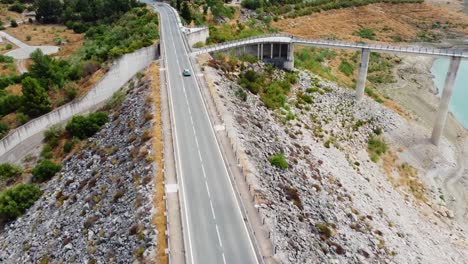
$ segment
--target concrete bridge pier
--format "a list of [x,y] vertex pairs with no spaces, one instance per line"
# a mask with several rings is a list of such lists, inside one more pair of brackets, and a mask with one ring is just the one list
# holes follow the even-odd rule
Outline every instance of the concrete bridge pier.
[[288,47],[286,60],[283,65],[283,67],[285,70],[292,71],[294,70],[294,46],[291,42],[289,45],[288,43]]
[[360,63],[359,68],[358,79],[356,85],[356,99],[358,102],[362,100],[364,94],[368,68],[370,52],[370,49],[364,48],[362,48],[361,51]]
[[439,107],[432,132],[431,141],[434,145],[438,145],[444,129],[448,112],[449,105],[453,91],[453,87],[455,82],[459,67],[461,59],[460,57],[452,57],[450,63],[445,82]]

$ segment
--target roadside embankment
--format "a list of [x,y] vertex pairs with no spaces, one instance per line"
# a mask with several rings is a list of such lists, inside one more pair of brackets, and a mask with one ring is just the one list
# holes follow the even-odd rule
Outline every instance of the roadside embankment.
[[0,141],[0,161],[5,162],[17,162],[39,144],[42,139],[41,133],[47,128],[52,125],[64,122],[74,115],[89,112],[98,108],[129,80],[138,72],[148,66],[150,62],[154,60],[157,50],[155,45],[150,47],[141,49],[133,53],[125,55],[113,63],[110,69],[106,74],[84,97],[58,108],[17,128]]

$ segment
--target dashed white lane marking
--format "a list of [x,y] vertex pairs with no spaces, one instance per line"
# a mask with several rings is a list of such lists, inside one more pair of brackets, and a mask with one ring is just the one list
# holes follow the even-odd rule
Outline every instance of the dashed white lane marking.
[[[205,180],[205,183],[207,190],[209,198],[210,205],[216,230],[219,243],[220,246],[224,264],[226,263],[225,257],[220,234],[218,226],[216,222],[216,217],[209,190],[206,174],[203,164],[203,160],[201,155],[197,134],[195,128],[193,119],[192,114],[190,108],[189,102],[184,83],[182,81],[182,89],[185,96],[187,106],[189,114],[190,120],[194,134],[195,141],[197,146],[198,154],[202,170],[203,175]],[[177,63],[180,69],[180,65],[178,61],[177,60]],[[175,45],[173,42],[174,47],[175,49]],[[193,258],[193,254],[192,253],[192,258]],[[170,27],[169,30],[171,31]]]
[[209,187],[207,183],[207,181],[205,181],[206,188],[208,193],[208,197],[209,196],[211,202],[211,197]]
[[210,205],[212,213],[214,219],[216,220],[216,217],[214,212],[214,208],[210,199]]
[[223,263],[226,264],[226,261],[224,252],[222,253]]
[[222,248],[223,247],[222,244],[220,235],[218,226],[216,223],[216,227],[215,225],[217,234],[219,241],[220,247]]

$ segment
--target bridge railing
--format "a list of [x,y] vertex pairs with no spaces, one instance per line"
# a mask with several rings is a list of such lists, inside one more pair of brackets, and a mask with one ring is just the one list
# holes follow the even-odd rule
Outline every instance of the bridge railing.
[[222,50],[248,44],[256,44],[266,42],[273,42],[292,43],[298,45],[316,45],[318,46],[354,49],[369,49],[373,51],[384,51],[402,53],[421,54],[437,56],[452,56],[464,58],[468,58],[468,54],[464,54],[462,50],[456,49],[440,49],[428,47],[406,46],[395,46],[379,44],[373,44],[352,42],[325,40],[314,40],[296,37],[286,34],[269,34],[267,35],[255,36],[243,39],[235,40],[218,44],[211,45],[206,47],[194,50],[193,54],[197,55],[199,54],[212,52],[218,50]]
[[221,49],[229,49],[227,48],[238,46],[238,43],[239,44],[260,43],[257,41],[253,41],[256,40],[277,37],[288,38],[292,40],[293,36],[286,34],[268,34],[266,35],[254,36],[246,38],[234,40],[226,42],[210,45],[202,48],[196,49],[195,48],[193,53],[199,54],[202,53],[208,53],[221,47],[223,48]]

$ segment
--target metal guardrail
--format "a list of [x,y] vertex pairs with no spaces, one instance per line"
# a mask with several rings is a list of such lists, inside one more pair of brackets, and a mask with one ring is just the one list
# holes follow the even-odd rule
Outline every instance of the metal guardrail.
[[396,53],[404,53],[437,56],[459,57],[464,59],[468,59],[468,54],[464,54],[462,50],[454,49],[440,49],[427,47],[407,46],[409,47],[375,44],[359,43],[339,41],[323,40],[315,40],[295,37],[291,35],[283,34],[271,34],[269,35],[265,35],[236,40],[219,44],[217,44],[195,50],[192,54],[197,55],[210,52],[227,49],[250,44],[269,43],[273,42],[300,45],[325,47],[330,48],[355,49],[369,49],[373,51]]

